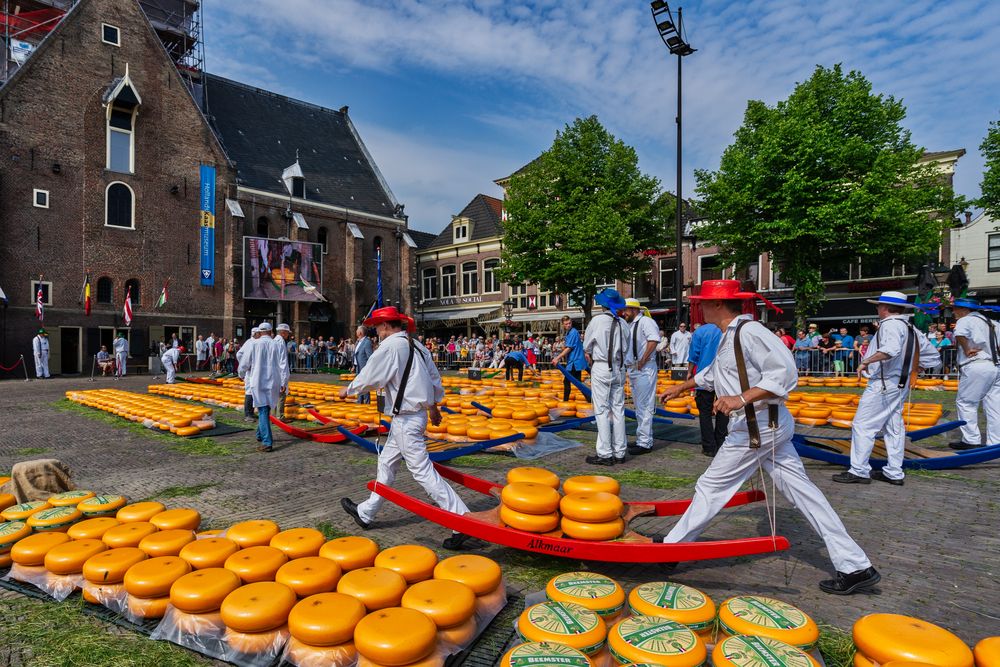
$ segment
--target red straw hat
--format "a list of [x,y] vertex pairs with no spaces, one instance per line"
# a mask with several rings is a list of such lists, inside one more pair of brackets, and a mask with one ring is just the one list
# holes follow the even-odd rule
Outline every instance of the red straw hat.
[[379,324],[387,322],[400,322],[405,324],[408,331],[415,331],[415,323],[413,319],[403,314],[394,306],[389,306],[374,310],[368,319],[364,320],[363,325],[367,327],[373,327]]
[[689,297],[691,301],[702,300],[761,300],[770,308],[779,313],[784,312],[761,295],[754,292],[746,292],[741,290],[741,280],[708,280],[702,282],[700,293]]

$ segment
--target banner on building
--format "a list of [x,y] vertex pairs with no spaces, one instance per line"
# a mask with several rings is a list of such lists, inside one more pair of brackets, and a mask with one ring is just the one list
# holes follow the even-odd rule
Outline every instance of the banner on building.
[[244,299],[300,301],[326,301],[320,291],[322,284],[322,244],[255,237],[244,237],[243,257],[244,277]]
[[201,286],[214,286],[215,222],[215,207],[216,171],[213,166],[204,165],[200,167],[200,271]]

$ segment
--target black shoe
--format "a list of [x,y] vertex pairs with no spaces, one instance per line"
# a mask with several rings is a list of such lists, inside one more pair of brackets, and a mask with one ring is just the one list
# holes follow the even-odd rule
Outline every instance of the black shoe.
[[624,456],[614,458],[614,463],[620,465],[625,463],[628,459],[627,455],[622,455]]
[[949,443],[949,447],[954,450],[966,450],[979,448],[982,445],[977,445],[965,443],[962,441],[958,441]]
[[631,445],[627,447],[627,454],[634,456],[639,456],[650,453],[653,449],[635,445]]
[[882,470],[874,470],[871,474],[871,478],[878,481],[885,482],[897,486],[902,486],[904,483],[904,479],[900,478],[900,479],[887,478]]
[[341,498],[341,505],[344,511],[352,517],[359,527],[365,530],[369,530],[371,528],[371,524],[361,519],[358,510],[358,505],[349,498]]
[[273,448],[274,447],[261,445],[262,446],[258,446],[257,451],[262,452],[268,453],[273,452]]
[[870,478],[859,476],[847,471],[832,475],[832,480],[835,482],[849,484],[870,484],[871,480]]
[[594,465],[610,466],[614,465],[615,459],[612,457],[602,457],[593,455],[585,457],[585,462],[589,464]]
[[718,450],[716,449],[702,448],[702,454],[707,457],[714,457],[716,454]]
[[465,551],[478,548],[483,544],[481,540],[462,533],[454,533],[443,541],[442,546],[445,549],[455,551]]
[[819,588],[824,592],[837,595],[848,595],[875,585],[882,579],[879,573],[873,566],[868,568],[848,574],[837,572],[834,579],[824,580],[819,583]]

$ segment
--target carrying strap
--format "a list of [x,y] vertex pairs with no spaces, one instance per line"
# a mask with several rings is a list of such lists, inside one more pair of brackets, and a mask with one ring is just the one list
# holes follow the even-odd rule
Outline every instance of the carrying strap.
[[[902,389],[907,385],[908,380],[915,380],[917,375],[919,355],[915,353],[919,344],[916,338],[916,331],[912,324],[903,322],[907,329],[906,343],[897,388]],[[886,391],[885,372],[885,361],[880,362],[879,374],[883,391]],[[875,334],[876,352],[880,351],[880,335],[884,325],[879,327]]]
[[641,314],[636,317],[633,323],[632,338],[633,356],[637,363],[639,357],[637,344],[637,340],[638,332],[640,327],[639,324],[643,316]]
[[[611,313],[604,313],[612,319],[609,334],[607,352],[607,362],[609,371],[613,370],[613,354],[615,338],[615,333],[620,327],[618,318]],[[619,355],[622,357],[620,366],[624,367],[624,348],[625,342],[623,339],[619,347]]]
[[[750,388],[745,359],[739,331],[751,320],[743,320],[738,323],[734,335],[734,352],[740,384],[741,392],[747,392]],[[749,447],[754,450],[761,447],[761,439],[755,411],[754,403],[750,401],[745,404],[744,409],[749,435]]]
[[976,315],[985,322],[989,331],[989,342],[992,361],[994,365],[1000,365],[1000,357],[998,357],[998,344],[997,340],[996,329],[993,322],[979,312],[971,313]]
[[392,412],[394,416],[399,415],[408,380],[410,375],[415,354],[415,345],[412,337],[406,334],[406,336],[409,346],[409,351],[407,360],[393,406]]

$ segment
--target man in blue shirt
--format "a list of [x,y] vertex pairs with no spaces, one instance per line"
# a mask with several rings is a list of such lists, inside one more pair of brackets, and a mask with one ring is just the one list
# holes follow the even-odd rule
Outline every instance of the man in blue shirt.
[[[354,358],[353,362],[356,373],[360,373],[364,369],[373,353],[373,347],[372,342],[368,335],[367,329],[363,326],[358,326],[356,330],[356,336],[357,342],[355,346]],[[357,397],[357,402],[361,404],[371,404],[370,392],[363,392]]]
[[839,343],[836,355],[836,360],[842,363],[839,368],[840,372],[847,371],[853,371],[854,337],[849,335],[847,327],[840,327],[839,334],[832,337]]
[[[553,360],[553,365],[558,364],[564,357],[567,370],[571,376],[578,380],[582,380],[582,371],[588,368],[585,356],[581,337],[577,329],[573,326],[572,319],[568,316],[564,316],[561,321],[565,334],[564,346],[562,350]],[[569,379],[564,377],[564,394],[563,401],[569,401],[573,386]]]
[[506,380],[513,380],[513,371],[516,367],[518,374],[517,382],[523,381],[524,366],[527,362],[527,358],[523,351],[517,350],[509,350],[504,358],[505,374]]
[[[695,393],[695,400],[699,415],[702,451],[705,456],[714,457],[728,434],[729,418],[724,413],[713,414],[713,406],[716,399],[715,392],[698,388]],[[714,324],[706,323],[696,327],[692,336],[688,357],[689,365],[688,379],[693,378],[698,371],[711,365],[715,357],[722,335],[721,330]]]

